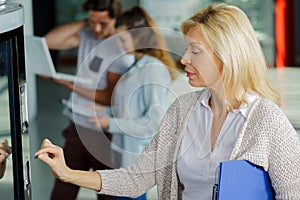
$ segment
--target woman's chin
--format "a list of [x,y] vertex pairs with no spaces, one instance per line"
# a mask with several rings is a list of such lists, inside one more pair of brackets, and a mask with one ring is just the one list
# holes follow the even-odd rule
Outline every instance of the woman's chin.
[[201,82],[189,79],[189,84],[193,87],[206,87],[207,85]]

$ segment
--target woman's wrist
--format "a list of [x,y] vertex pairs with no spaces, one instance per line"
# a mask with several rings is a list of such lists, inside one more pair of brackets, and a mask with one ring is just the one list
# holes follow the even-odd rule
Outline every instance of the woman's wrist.
[[61,176],[60,180],[64,182],[69,183],[80,186],[85,188],[94,190],[98,192],[101,191],[102,187],[102,183],[101,176],[98,172],[85,171],[79,170],[73,170],[69,168],[65,173],[64,176]]
[[62,181],[68,183],[72,183],[72,177],[76,177],[76,173],[75,170],[73,170],[68,167],[67,168],[64,173],[61,174],[60,177],[57,177]]

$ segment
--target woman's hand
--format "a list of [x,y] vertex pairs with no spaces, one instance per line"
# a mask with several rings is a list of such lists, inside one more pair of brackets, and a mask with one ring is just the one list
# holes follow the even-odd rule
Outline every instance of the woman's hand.
[[96,127],[101,128],[105,128],[103,129],[109,128],[110,120],[110,118],[106,116],[94,116],[90,118],[89,117],[89,121],[95,124]]
[[66,165],[63,152],[63,149],[51,143],[49,139],[44,139],[43,143],[42,141],[41,149],[34,154],[34,156],[47,164],[51,169],[54,176],[64,182],[68,181],[69,176],[71,172],[71,169]]
[[8,144],[8,141],[5,139],[0,142],[0,178],[2,178],[4,176],[6,168],[6,161],[9,156],[11,153],[11,148]]
[[34,156],[47,164],[48,164],[52,171],[52,172],[56,178],[64,182],[66,182],[83,187],[97,191],[100,191],[102,186],[101,178],[99,173],[98,172],[94,172],[77,170],[73,170],[68,167],[67,166],[65,162],[63,151],[60,147],[53,144],[47,139],[46,139],[42,142],[41,149],[34,154]]
[[11,153],[11,151],[12,151],[10,146],[8,145],[8,141],[5,139],[1,141],[0,144],[0,163],[3,163],[8,157]]
[[87,106],[87,108],[93,110],[101,112],[105,111],[104,110],[103,106],[95,104],[90,104],[92,105]]
[[[94,116],[90,118],[89,119],[90,122],[94,123],[96,127],[100,128],[104,128],[105,129],[109,127],[110,119],[109,117],[102,115],[100,116]],[[104,110],[103,106],[94,104],[91,105],[86,107],[89,109],[91,109],[97,111],[103,112]]]

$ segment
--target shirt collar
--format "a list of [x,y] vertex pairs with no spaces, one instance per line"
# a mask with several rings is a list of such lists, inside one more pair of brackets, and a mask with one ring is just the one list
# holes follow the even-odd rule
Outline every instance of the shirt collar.
[[233,112],[241,112],[242,115],[246,118],[247,118],[251,109],[255,102],[258,98],[258,95],[250,93],[246,93],[246,99],[248,102],[248,106],[246,103],[242,103],[239,108],[240,109],[234,109]]
[[141,68],[142,67],[148,62],[149,58],[149,56],[145,55],[143,55],[140,59],[135,62],[134,66],[137,67]]
[[202,94],[199,98],[200,104],[208,108],[210,108],[209,104],[209,100],[211,96],[211,92],[210,92],[209,88],[208,88],[204,89],[204,90]]
[[[250,93],[246,93],[246,98],[248,102],[248,107],[246,103],[242,103],[238,109],[233,109],[232,112],[236,113],[240,112],[246,119],[254,103],[258,98],[258,95]],[[209,88],[205,88],[203,92],[199,99],[200,104],[207,108],[210,108],[209,104],[209,100],[211,96],[211,92],[210,92]]]
[[145,55],[138,60],[135,59],[135,60],[132,64],[128,69],[127,73],[131,74],[136,68],[140,68],[144,66],[147,62],[148,60],[148,56]]

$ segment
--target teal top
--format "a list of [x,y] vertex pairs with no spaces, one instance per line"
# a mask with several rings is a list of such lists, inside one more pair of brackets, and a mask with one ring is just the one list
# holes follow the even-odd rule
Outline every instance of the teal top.
[[131,164],[142,151],[150,142],[157,131],[160,123],[170,104],[169,99],[169,94],[171,79],[167,67],[159,60],[153,57],[145,55],[139,60],[134,63],[130,68],[121,78],[116,86],[113,96],[113,100],[111,110],[107,107],[106,112],[111,116],[109,128],[106,130],[113,134],[113,141],[112,148],[122,154],[121,164],[123,167]]

